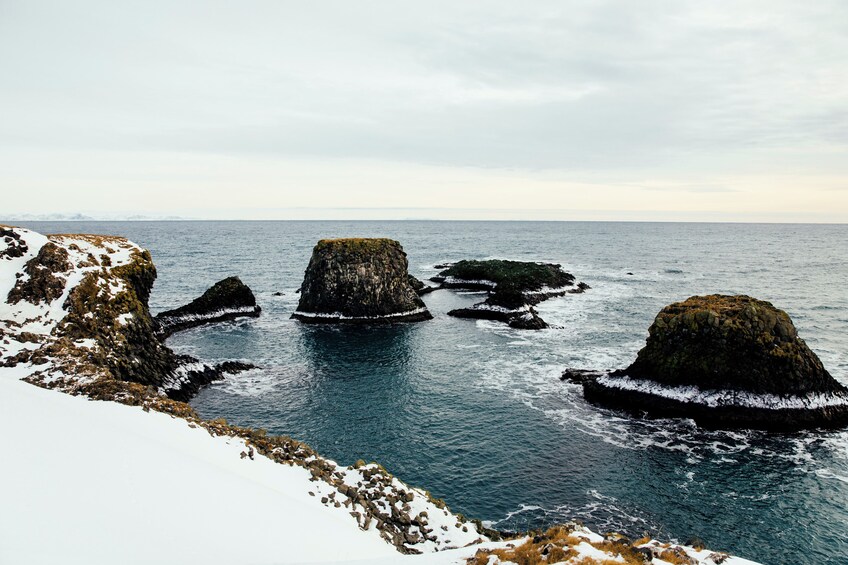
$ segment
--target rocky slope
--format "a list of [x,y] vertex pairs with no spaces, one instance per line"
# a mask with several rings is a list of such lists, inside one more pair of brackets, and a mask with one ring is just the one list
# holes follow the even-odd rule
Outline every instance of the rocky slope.
[[179,308],[159,313],[155,318],[157,326],[157,333],[162,339],[176,332],[193,327],[244,317],[256,317],[260,315],[261,309],[257,304],[253,291],[237,277],[233,276],[224,279],[216,283],[199,297],[190,303]]
[[769,303],[746,296],[709,295],[693,297],[666,307],[658,315],[649,330],[649,338],[632,365],[622,371],[583,380],[584,394],[588,400],[602,404],[646,411],[655,415],[689,417],[706,426],[788,429],[822,426],[840,426],[848,424],[848,389],[838,383],[799,336],[789,316]]
[[149,312],[148,298],[157,274],[149,253],[124,238],[88,235],[43,235],[21,228],[2,228],[0,247],[0,293],[5,299],[0,306],[0,363],[8,367],[22,364],[34,367],[28,379],[50,387],[84,391],[101,385],[104,380],[139,383],[175,398],[187,398],[208,382],[220,378],[225,368],[207,366],[190,357],[177,355],[164,345],[156,335],[157,327]]
[[320,240],[315,247],[304,277],[299,304],[292,318],[311,323],[381,323],[422,321],[433,318],[409,281],[407,257],[398,241],[387,239],[349,238]]
[[457,317],[495,320],[504,322],[517,329],[543,329],[549,326],[538,315],[533,306],[547,299],[571,293],[582,293],[590,287],[584,283],[574,284],[574,276],[563,271],[561,265],[503,260],[464,260],[456,263],[437,266],[446,268],[430,279],[445,288],[489,291],[487,299],[469,308],[452,310],[447,314]]

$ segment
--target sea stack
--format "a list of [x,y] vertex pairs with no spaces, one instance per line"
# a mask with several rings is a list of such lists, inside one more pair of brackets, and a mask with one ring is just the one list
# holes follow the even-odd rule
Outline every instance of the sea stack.
[[600,404],[646,412],[651,415],[691,418],[707,427],[789,430],[813,427],[833,427],[848,424],[848,390],[830,375],[817,357],[799,336],[789,316],[769,303],[746,296],[709,295],[693,297],[666,307],[661,311],[650,328],[646,345],[627,369],[583,381],[586,399]]
[[409,282],[407,257],[399,242],[383,238],[346,238],[342,239],[325,239],[318,242],[314,249],[300,290],[301,294],[298,309],[291,317],[308,323],[378,323],[413,322],[431,319],[432,316]]
[[176,309],[162,312],[156,316],[159,338],[164,338],[178,331],[207,324],[230,320],[241,317],[259,317],[261,310],[250,288],[246,285],[236,276],[230,276],[216,283],[208,289],[199,297],[188,304]]

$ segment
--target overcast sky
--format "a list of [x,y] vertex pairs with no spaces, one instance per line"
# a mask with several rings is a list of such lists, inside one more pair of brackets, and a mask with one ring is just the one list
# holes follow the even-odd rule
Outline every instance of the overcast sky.
[[131,213],[221,218],[378,217],[671,220],[848,221],[848,4],[845,0],[787,1],[625,1],[443,2],[146,0],[142,2],[0,0],[0,216],[23,213]]

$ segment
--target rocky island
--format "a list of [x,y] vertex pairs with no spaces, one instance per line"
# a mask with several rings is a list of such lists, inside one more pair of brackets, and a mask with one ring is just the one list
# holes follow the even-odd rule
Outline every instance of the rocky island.
[[487,299],[469,308],[452,310],[447,314],[457,317],[495,320],[504,322],[517,329],[544,329],[549,325],[540,318],[532,306],[550,298],[572,293],[582,293],[590,287],[584,283],[574,284],[575,276],[564,271],[560,265],[543,263],[502,260],[463,260],[456,263],[437,266],[446,268],[430,279],[445,288],[489,291]]
[[788,314],[769,303],[746,296],[709,295],[693,297],[663,308],[651,326],[646,344],[629,368],[604,375],[589,375],[573,372],[566,376],[583,383],[585,399],[602,405],[646,412],[650,415],[692,418],[701,425],[708,427],[790,430],[813,427],[832,427],[848,425],[848,390],[834,379],[798,334]]
[[206,324],[235,319],[241,317],[258,317],[262,309],[257,305],[255,297],[251,289],[235,276],[231,276],[216,283],[199,297],[190,303],[179,308],[159,313],[155,318],[157,325],[157,333],[162,339],[178,331]]
[[322,239],[314,248],[300,291],[299,305],[292,318],[308,323],[341,323],[364,324],[423,321],[433,318],[410,281],[407,257],[399,242],[383,238]]

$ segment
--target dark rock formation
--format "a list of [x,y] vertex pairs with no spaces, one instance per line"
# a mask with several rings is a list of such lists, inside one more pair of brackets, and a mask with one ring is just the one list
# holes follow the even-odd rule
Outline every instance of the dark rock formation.
[[7,259],[18,258],[23,257],[28,250],[27,244],[15,230],[4,227],[0,227],[0,238],[3,238],[3,243],[5,243],[5,248],[0,251],[0,260]]
[[818,358],[798,335],[788,315],[769,303],[745,296],[712,295],[693,297],[662,309],[650,328],[646,345],[627,369],[584,382],[584,394],[589,401],[646,412],[653,415],[690,417],[707,427],[749,427],[775,429],[792,429],[820,426],[838,426],[848,424],[848,390],[831,377]]
[[156,321],[158,325],[158,335],[163,338],[182,330],[202,325],[224,321],[242,317],[258,317],[262,309],[256,304],[256,300],[252,290],[237,277],[233,276],[222,280],[216,283],[199,297],[188,304],[176,309],[163,312],[156,316]]
[[[27,276],[18,280],[7,296],[8,303],[16,304],[22,300],[26,300],[34,304],[49,302],[58,298],[63,294],[65,286],[65,279],[55,275],[59,273],[67,273],[72,267],[68,259],[68,250],[49,242],[42,246],[37,255],[25,263],[24,272]],[[22,252],[18,257],[24,256]],[[14,250],[17,247],[9,247]]]
[[561,265],[501,260],[472,261],[464,260],[450,265],[431,280],[446,288],[489,291],[489,295],[486,300],[469,308],[451,310],[448,314],[455,317],[498,320],[518,329],[544,329],[549,325],[542,320],[532,306],[553,297],[583,292],[590,287],[584,283],[574,286],[574,276],[563,271]]
[[[202,386],[240,368],[236,365],[209,366],[187,356],[179,356],[163,344],[158,334],[158,325],[149,314],[148,301],[157,273],[149,253],[123,238],[77,234],[45,237],[20,228],[10,228],[0,241],[0,250],[6,254],[0,261],[19,261],[15,284],[7,292],[4,323],[0,332],[0,363],[7,367],[29,362],[38,368],[26,379],[34,383],[75,393],[99,389],[112,389],[114,384],[129,383],[145,386],[179,400],[187,400]],[[39,334],[23,331],[24,323],[42,327]]]
[[426,284],[422,281],[413,276],[414,275],[409,274],[408,276],[409,284],[418,295],[421,296],[437,290],[440,287],[431,286]]
[[406,255],[398,242],[388,239],[349,238],[321,240],[315,247],[302,284],[299,305],[292,317],[307,323],[374,323],[411,322],[432,319],[431,315],[411,284],[407,270],[408,266]]

